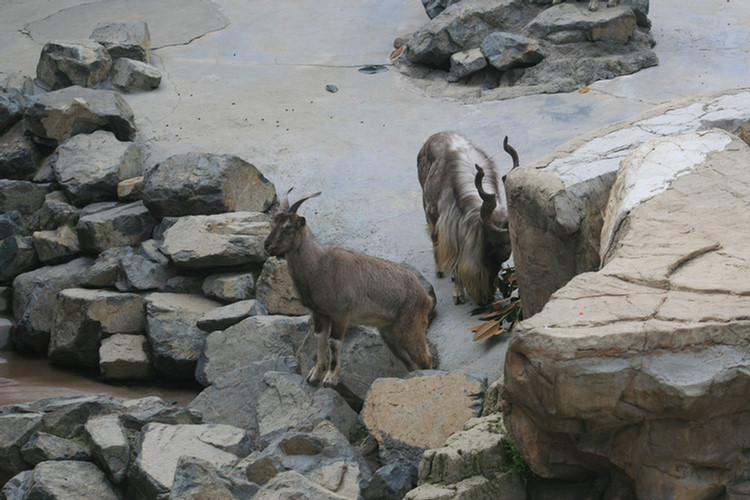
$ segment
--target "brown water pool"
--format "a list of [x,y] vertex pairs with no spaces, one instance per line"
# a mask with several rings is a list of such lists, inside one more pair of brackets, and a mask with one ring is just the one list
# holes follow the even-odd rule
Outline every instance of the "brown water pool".
[[102,393],[125,399],[132,399],[150,396],[157,396],[163,399],[184,406],[191,402],[199,392],[199,388],[180,388],[158,387],[151,385],[111,385],[98,380],[94,377],[73,373],[55,368],[45,359],[23,357],[14,351],[0,351],[0,406],[34,401],[41,398]]

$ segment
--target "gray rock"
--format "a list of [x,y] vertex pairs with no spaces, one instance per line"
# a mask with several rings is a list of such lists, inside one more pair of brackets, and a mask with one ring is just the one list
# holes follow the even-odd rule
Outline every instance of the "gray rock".
[[84,426],[89,419],[99,416],[121,412],[125,407],[120,399],[104,394],[87,394],[79,396],[57,397],[38,400],[28,404],[29,410],[42,414],[42,424],[40,430],[64,438],[81,439],[84,435]]
[[178,461],[170,493],[169,500],[203,500],[212,498],[241,499],[248,499],[253,497],[259,489],[258,485],[239,477],[235,474],[229,474],[224,472],[218,467],[210,462],[195,457],[183,456]]
[[535,40],[525,36],[512,33],[502,32],[496,32],[487,36],[482,42],[480,48],[481,52],[487,59],[491,65],[500,71],[504,71],[518,67],[525,67],[532,66],[540,62],[544,57],[540,52],[538,44]]
[[248,479],[253,482],[262,485],[266,484],[278,474],[292,469],[309,479],[321,487],[338,495],[342,498],[359,498],[361,485],[369,481],[371,473],[365,461],[360,457],[344,435],[330,421],[322,421],[310,431],[289,431],[278,438],[260,453],[252,455],[237,468],[244,468]]
[[136,452],[137,457],[129,471],[128,482],[139,498],[155,498],[159,495],[167,494],[172,487],[178,463],[182,456],[196,457],[220,468],[232,466],[249,453],[249,447],[247,437],[244,431],[234,427],[216,424],[202,425],[170,425],[151,423],[144,427]]
[[276,476],[265,485],[258,492],[253,498],[253,500],[280,500],[296,498],[303,498],[306,500],[342,500],[342,496],[334,493],[320,486],[316,483],[295,471],[291,470],[280,473]]
[[179,267],[194,269],[236,266],[262,262],[266,257],[263,244],[270,231],[269,215],[256,212],[232,212],[224,214],[204,216],[189,216],[178,219],[163,235],[162,251]]
[[54,322],[54,316],[49,312],[55,310],[57,294],[62,290],[79,286],[78,275],[89,267],[93,262],[91,258],[81,257],[70,262],[55,266],[48,266],[18,275],[13,282],[13,293],[14,315],[16,326],[13,332],[13,341],[16,348],[21,352],[45,356],[48,350],[50,335]]
[[370,480],[362,490],[362,496],[363,500],[380,500],[399,499],[403,498],[405,494],[411,490],[413,486],[411,471],[405,466],[398,464],[387,464],[374,472]]
[[210,298],[225,302],[236,302],[254,298],[255,294],[255,279],[252,273],[248,272],[233,272],[235,273],[213,274],[206,277],[203,283],[202,288],[203,293]]
[[111,248],[136,245],[145,240],[150,239],[155,223],[154,218],[142,202],[135,202],[125,205],[120,205],[88,215],[82,214],[77,223],[77,229],[82,249],[100,253]]
[[21,472],[12,478],[4,485],[0,491],[0,498],[4,498],[6,500],[25,500],[31,476],[33,472],[32,470],[28,470]]
[[39,225],[41,230],[53,230],[63,226],[70,226],[75,227],[79,218],[80,210],[76,207],[64,201],[52,198],[51,199],[48,195],[39,211]]
[[251,316],[259,316],[268,314],[267,309],[257,300],[251,299],[233,303],[210,311],[197,320],[197,326],[201,329],[207,332],[212,332],[218,330],[224,330]]
[[266,308],[270,314],[279,314],[297,316],[310,314],[309,310],[303,305],[295,288],[285,260],[274,257],[270,257],[265,261],[261,274],[256,283],[256,297]]
[[114,86],[123,91],[130,92],[145,90],[153,90],[159,86],[162,78],[161,73],[154,67],[144,62],[126,58],[120,58],[115,61],[112,70],[112,82]]
[[[19,180],[32,180],[41,165],[44,158],[48,153],[46,149],[37,144],[26,134],[23,123],[19,121],[0,137],[0,178]],[[0,116],[2,113],[2,92],[0,92]],[[0,132],[2,127],[0,122]]]
[[18,473],[31,467],[23,458],[21,454],[21,449],[28,441],[31,436],[40,428],[42,421],[42,413],[18,413],[9,415],[0,414],[0,484],[4,484]]
[[349,436],[357,421],[357,414],[335,390],[328,388],[318,389],[309,385],[301,375],[281,372],[267,372],[264,377],[264,382],[256,404],[261,445],[269,443],[291,429],[299,429],[312,428],[327,419],[345,436]]
[[40,209],[45,200],[45,196],[51,191],[52,187],[50,184],[40,184],[28,181],[0,179],[0,212],[3,212],[15,210],[26,216],[31,215]]
[[66,225],[53,230],[41,231],[34,232],[32,236],[33,246],[40,262],[44,265],[57,264],[71,259],[80,253],[81,249],[78,237],[76,233],[71,227]]
[[0,313],[7,313],[11,312],[12,291],[11,287],[5,286],[0,286]]
[[150,33],[146,22],[138,20],[123,22],[100,22],[90,35],[90,39],[94,40],[105,47],[113,60],[120,58],[128,58],[148,63],[150,59]]
[[11,319],[7,317],[0,316],[0,351],[8,351],[12,350],[11,336],[11,332],[14,326],[14,325]]
[[145,204],[159,218],[167,216],[208,215],[229,212],[264,212],[270,209],[275,200],[276,194],[274,185],[267,179],[251,164],[235,156],[194,153],[185,153],[172,156],[160,163],[146,174],[143,198]]
[[101,83],[108,75],[112,64],[112,59],[103,46],[93,41],[86,41],[77,42],[52,41],[45,44],[42,49],[41,54],[36,70],[37,82],[47,90],[56,90],[74,85],[79,85],[83,87],[94,87]]
[[26,498],[32,498],[61,500],[66,499],[93,500],[118,500],[119,498],[112,485],[104,474],[97,466],[90,462],[78,461],[48,461],[40,463],[36,466],[29,480]]
[[19,275],[28,272],[37,267],[38,261],[36,253],[33,246],[33,241],[32,237],[10,236],[0,241],[0,282],[10,282]]
[[195,378],[205,386],[211,385],[221,376],[236,368],[240,368],[254,361],[273,360],[283,356],[293,356],[295,352],[294,345],[300,345],[307,329],[307,320],[303,318],[292,318],[280,316],[252,316],[223,331],[215,331],[206,337],[195,372]]
[[25,127],[35,138],[38,142],[55,146],[78,134],[88,134],[101,129],[111,130],[120,141],[132,140],[136,134],[135,120],[133,111],[122,96],[114,91],[91,89],[78,86],[74,86],[28,98],[24,118]]
[[257,404],[258,399],[265,389],[264,377],[266,373],[271,371],[278,372],[299,373],[299,365],[293,356],[284,356],[274,359],[251,362],[239,368],[234,369],[221,376],[205,389],[188,405],[189,409],[199,412],[203,417],[204,422],[226,424],[241,428],[247,432],[253,446],[257,446],[260,431]]
[[91,459],[91,451],[74,440],[62,438],[45,432],[35,432],[21,449],[21,454],[24,460],[32,466],[48,460],[79,460],[86,461]]
[[94,202],[116,199],[118,183],[125,179],[141,175],[143,171],[140,147],[130,142],[120,142],[113,133],[105,130],[97,130],[90,134],[79,134],[65,141],[56,149],[52,164],[57,180],[74,205],[81,206]]
[[449,69],[451,54],[479,46],[485,37],[494,31],[510,31],[514,28],[519,29],[535,15],[536,11],[523,9],[524,0],[503,0],[499,1],[481,0],[464,0],[451,6],[445,11],[405,38],[408,48],[407,57],[410,62],[445,69]]
[[[399,378],[406,377],[409,373],[407,369],[391,352],[375,329],[351,325],[348,329],[341,348],[340,358],[341,362],[341,383],[335,388],[355,407],[361,407],[373,382],[378,379],[386,377]],[[314,335],[307,335],[304,339],[302,344],[295,345],[296,350],[303,374],[306,375],[313,366],[316,349]]]
[[421,0],[426,13],[431,19],[435,17],[445,10],[448,7],[454,3],[456,3],[461,0]]
[[137,251],[127,251],[118,253],[119,278],[115,285],[120,291],[129,291],[164,290],[169,279],[173,277],[176,272],[164,255],[157,252],[144,250],[144,245],[153,240],[148,240],[137,247]]
[[450,59],[450,78],[455,81],[481,70],[487,67],[489,63],[479,47],[453,53]]
[[92,368],[99,368],[99,353],[100,343],[103,336],[118,333],[139,333],[145,330],[145,322],[144,299],[139,295],[113,292],[105,290],[92,290],[79,288],[63,289],[57,296],[53,327],[51,331],[48,354],[50,361],[56,364],[76,367],[81,366]]
[[594,12],[571,3],[563,3],[549,8],[543,11],[523,29],[524,33],[556,43],[567,43],[588,41],[595,42],[608,42],[624,44],[632,37],[636,26],[636,17],[632,10],[623,4],[610,8],[598,10]]
[[450,435],[462,429],[465,422],[479,414],[487,381],[459,372],[422,371],[413,373],[409,379],[381,378],[372,384],[360,416],[362,422],[379,443],[381,458],[384,464],[395,463],[403,465],[412,471],[412,479],[416,479],[419,460],[424,450],[442,446]]
[[23,90],[6,83],[10,78],[0,71],[0,134],[12,126],[20,121],[23,115],[23,109],[25,105],[25,97]]
[[116,334],[102,340],[99,350],[99,365],[102,376],[105,380],[117,381],[130,380],[150,380],[153,376],[153,370],[150,362],[147,338],[143,335]]
[[199,275],[178,275],[168,279],[163,288],[162,291],[171,293],[194,294],[198,295],[202,294],[202,290],[203,276]]
[[89,419],[85,425],[85,431],[88,441],[91,445],[94,461],[106,474],[110,481],[116,484],[120,484],[126,476],[130,460],[130,446],[127,434],[117,415],[107,415]]
[[27,231],[24,218],[20,212],[16,210],[11,210],[0,213],[0,240],[13,236],[23,236]]
[[150,423],[157,423],[169,425],[190,425],[203,423],[200,414],[190,409],[178,406],[170,406],[164,403],[164,401],[157,397],[149,397],[138,400],[125,401],[125,411],[121,415],[121,420],[128,433],[140,433],[144,426]]
[[132,254],[132,248],[128,247],[116,247],[105,250],[99,254],[94,262],[79,275],[80,283],[83,286],[99,288],[113,287],[119,278],[119,262],[123,256]]
[[152,293],[146,296],[147,324],[147,332],[153,355],[153,365],[158,374],[170,380],[184,381],[193,380],[196,372],[196,365],[206,339],[206,334],[196,326],[197,319],[220,304],[200,296],[163,293]]

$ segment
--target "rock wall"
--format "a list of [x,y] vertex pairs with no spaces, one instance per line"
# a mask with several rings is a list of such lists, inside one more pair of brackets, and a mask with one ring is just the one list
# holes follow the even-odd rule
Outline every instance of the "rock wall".
[[[512,337],[506,359],[504,396],[511,403],[505,421],[512,438],[536,473],[548,478],[567,479],[626,474],[638,498],[665,499],[731,498],[748,490],[745,424],[749,407],[742,395],[748,390],[748,304],[750,269],[745,249],[746,229],[735,224],[744,216],[750,196],[750,146],[734,133],[750,118],[750,92],[744,90],[673,103],[632,120],[597,132],[543,161],[547,168],[530,168],[509,177],[510,204],[518,214],[522,191],[530,192],[538,179],[557,179],[558,192],[547,200],[559,207],[586,186],[594,171],[613,178],[607,203],[598,207],[600,240],[589,238],[596,246],[600,267],[577,275],[570,266],[570,279],[545,302],[532,294],[548,282],[525,290],[536,313],[521,323]],[[518,274],[531,284],[537,275],[524,275],[533,257],[523,250],[534,246],[524,230],[514,234]],[[583,238],[571,231],[591,209],[578,199],[578,210],[557,211],[557,228],[567,214],[570,255]]]

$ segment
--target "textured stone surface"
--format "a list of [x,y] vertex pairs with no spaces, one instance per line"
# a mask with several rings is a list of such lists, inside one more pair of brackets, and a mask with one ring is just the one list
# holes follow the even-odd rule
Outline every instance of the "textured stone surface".
[[138,201],[128,204],[120,205],[80,217],[76,226],[81,245],[84,249],[99,253],[111,248],[127,246],[133,246],[151,237],[155,223],[154,218],[142,202]]
[[[19,121],[0,137],[0,178],[23,180],[32,180],[47,153],[46,149],[33,142],[30,137],[25,134],[23,123]],[[0,103],[3,95],[0,91]]]
[[85,432],[92,449],[92,453],[96,464],[106,473],[108,478],[115,484],[120,484],[126,476],[128,467],[130,463],[130,445],[125,429],[117,415],[108,415],[90,419],[85,425]]
[[149,380],[153,375],[153,370],[150,363],[148,343],[145,335],[121,334],[116,334],[102,340],[99,350],[99,366],[103,378],[107,380],[119,381],[124,380]]
[[[639,498],[671,498],[692,499],[712,497],[717,491],[734,491],[747,481],[747,461],[743,451],[750,439],[741,424],[750,410],[744,397],[737,397],[748,390],[746,333],[750,328],[746,312],[750,269],[742,233],[731,229],[746,211],[745,200],[750,199],[750,178],[745,167],[750,163],[750,147],[735,136],[716,129],[646,141],[623,161],[613,187],[602,233],[602,267],[598,272],[580,274],[555,293],[542,311],[522,323],[510,342],[505,369],[506,393],[512,404],[507,423],[513,440],[536,471],[547,477],[570,478],[595,469],[620,468],[630,477]],[[732,439],[726,439],[727,429],[731,429]]]
[[112,132],[102,130],[97,130],[90,134],[79,134],[65,141],[56,149],[52,164],[57,180],[74,205],[81,206],[98,201],[113,200],[117,198],[117,186],[120,181],[143,174],[143,168],[140,148],[133,143],[119,141]]
[[42,49],[40,59],[36,69],[37,81],[48,90],[56,90],[74,85],[85,87],[95,87],[107,76],[112,64],[112,58],[102,45],[92,41],[85,40],[78,42],[70,42],[58,41],[46,43]]
[[261,274],[256,283],[256,297],[266,308],[270,314],[278,314],[298,316],[310,314],[309,310],[303,305],[295,288],[285,260],[270,256],[264,263]]
[[89,38],[104,46],[113,60],[120,58],[128,58],[148,63],[150,59],[150,49],[151,37],[147,23],[139,19],[125,22],[100,22],[92,32]]
[[217,215],[180,217],[165,233],[161,249],[178,266],[188,268],[211,268],[241,265],[262,262],[266,257],[263,244],[270,231],[269,215],[256,212],[234,212]]
[[202,215],[216,214],[229,211],[266,212],[275,200],[276,194],[274,185],[251,164],[235,156],[193,153],[186,153],[172,156],[160,163],[146,175],[143,198],[146,205],[159,218],[167,216]]
[[46,461],[36,466],[29,479],[27,494],[27,498],[48,498],[52,499],[77,498],[83,499],[96,498],[103,500],[118,500],[118,496],[113,487],[104,474],[97,466],[90,462],[78,461]]
[[24,116],[24,123],[27,130],[34,135],[36,140],[45,144],[57,145],[77,134],[88,134],[100,129],[111,130],[120,141],[131,140],[135,135],[136,129],[133,111],[123,97],[117,92],[105,90],[91,89],[78,86],[73,86],[62,89],[29,97]]
[[143,62],[126,58],[120,58],[115,61],[112,70],[112,83],[118,88],[124,91],[129,92],[148,90],[153,90],[159,86],[162,78],[161,74],[155,67]]
[[203,330],[208,332],[212,332],[218,330],[224,330],[251,316],[267,315],[269,311],[257,300],[251,299],[236,302],[210,311],[201,317],[197,322],[197,326]]
[[733,132],[750,119],[750,93],[747,89],[688,98],[664,104],[631,119],[582,135],[554,151],[534,164],[515,169],[506,178],[511,239],[520,292],[526,318],[540,311],[552,293],[579,273],[598,269],[603,212],[620,163],[635,148],[649,139],[716,127]]

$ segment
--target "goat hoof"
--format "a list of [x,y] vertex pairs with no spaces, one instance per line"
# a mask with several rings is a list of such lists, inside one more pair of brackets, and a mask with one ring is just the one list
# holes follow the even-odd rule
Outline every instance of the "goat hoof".
[[444,277],[444,273],[441,271],[437,271],[436,274],[437,278],[442,279]]
[[464,303],[464,298],[460,295],[454,295],[453,297],[454,303],[455,305],[459,305]]
[[315,386],[319,385],[321,379],[321,375],[320,371],[316,369],[316,365],[310,371],[306,379],[309,384],[313,386]]
[[334,388],[339,385],[339,377],[329,374],[324,378],[323,382],[323,386],[327,388]]

